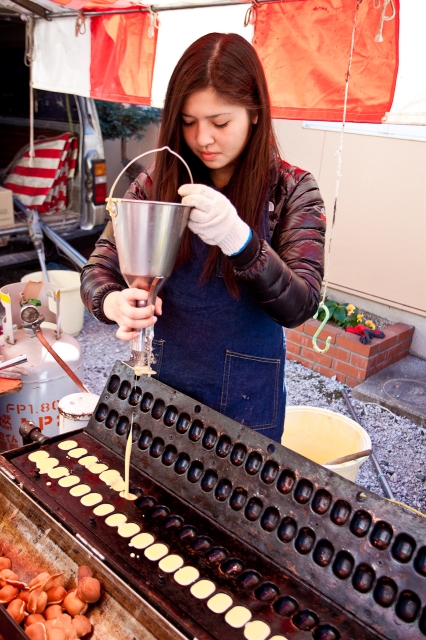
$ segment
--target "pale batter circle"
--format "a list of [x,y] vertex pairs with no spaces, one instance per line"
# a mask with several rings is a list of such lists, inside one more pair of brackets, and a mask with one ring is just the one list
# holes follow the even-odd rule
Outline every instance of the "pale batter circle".
[[98,516],[104,516],[109,514],[113,512],[115,509],[113,505],[106,503],[104,503],[99,505],[93,509],[93,513]]
[[266,640],[270,634],[271,630],[269,626],[264,622],[259,620],[255,620],[247,623],[244,629],[244,635],[247,640]]
[[188,586],[194,582],[199,578],[199,571],[195,567],[189,566],[185,566],[175,573],[173,577],[175,581],[179,584],[183,586]]
[[171,554],[161,559],[158,566],[163,572],[168,573],[172,573],[176,571],[182,567],[184,563],[184,559],[180,556],[176,554]]
[[75,441],[71,440],[67,440],[58,444],[58,448],[62,450],[68,451],[76,447],[78,443]]
[[102,472],[99,477],[104,482],[109,485],[120,478],[121,477],[119,471],[113,469],[109,469],[109,470]]
[[147,548],[144,552],[144,554],[148,560],[155,561],[159,560],[168,554],[168,547],[164,544],[160,543],[156,543]]
[[141,533],[137,535],[130,541],[129,546],[133,547],[137,549],[144,549],[153,544],[155,540],[154,536],[148,533]]
[[79,483],[81,479],[77,476],[71,475],[72,476],[67,476],[60,479],[58,483],[61,487],[71,487]]
[[50,457],[42,460],[37,463],[37,467],[39,471],[40,474],[44,474],[59,464],[59,460],[55,458],[50,458]]
[[276,635],[272,637],[268,640],[288,640],[288,638],[281,635]]
[[193,596],[199,599],[204,599],[212,595],[212,593],[216,590],[216,586],[212,581],[208,580],[201,580],[194,584],[193,584],[190,590]]
[[113,527],[117,527],[123,524],[127,521],[127,516],[123,515],[125,514],[117,513],[119,514],[113,514],[107,517],[105,521],[105,523],[109,526]]
[[126,493],[125,489],[124,491],[121,491],[119,495],[123,498],[127,500],[132,501],[136,500],[139,497],[135,495],[130,493]]
[[82,497],[80,501],[84,506],[93,506],[100,503],[100,501],[101,503],[103,498],[101,494],[97,493],[93,492],[95,493],[90,493]]
[[37,450],[39,451],[35,451],[30,454],[29,453],[28,459],[33,462],[37,462],[50,457],[48,452],[44,450]]
[[99,474],[107,470],[108,470],[108,465],[107,465],[103,463],[97,463],[90,465],[88,468],[91,473],[95,474]]
[[83,448],[79,447],[81,448],[75,448],[68,452],[68,455],[73,458],[80,458],[86,454],[87,454],[87,449]]
[[224,593],[216,593],[213,597],[209,599],[207,603],[207,607],[212,611],[219,614],[223,613],[230,608],[233,603],[232,598],[228,595]]
[[240,606],[235,606],[226,613],[225,617],[225,621],[231,626],[235,628],[241,628],[251,619],[252,615],[250,611],[246,607]]
[[68,468],[63,466],[58,466],[60,467],[54,467],[53,469],[49,470],[47,475],[51,478],[54,479],[58,479],[69,475],[69,473],[70,473]]
[[78,484],[70,489],[70,494],[75,497],[80,497],[90,492],[91,490],[90,486],[89,486],[85,484]]
[[87,468],[91,467],[90,466],[98,461],[97,457],[92,455],[88,455],[83,457],[79,459],[79,463]]
[[114,491],[119,492],[125,491],[126,487],[126,484],[124,480],[122,479],[121,479],[109,486],[114,490]]
[[128,538],[134,536],[140,532],[140,526],[135,523],[126,523],[118,527],[118,533],[121,537],[126,538]]

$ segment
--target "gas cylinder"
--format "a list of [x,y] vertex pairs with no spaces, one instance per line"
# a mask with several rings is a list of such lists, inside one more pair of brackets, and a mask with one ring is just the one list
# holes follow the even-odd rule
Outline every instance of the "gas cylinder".
[[[27,420],[33,421],[47,437],[51,437],[60,433],[60,418],[58,407],[60,399],[70,394],[77,393],[79,388],[42,344],[31,329],[23,328],[19,318],[19,301],[18,290],[22,291],[22,282],[3,287],[0,292],[1,301],[7,313],[3,321],[3,334],[0,338],[0,354],[7,360],[23,354],[27,355],[27,375],[22,375],[23,388],[20,392],[0,397],[0,452],[22,446],[22,439],[19,433],[20,424]],[[41,303],[40,308],[48,323],[41,324],[42,334],[53,349],[81,380],[83,376],[83,356],[80,344],[74,337],[60,331],[59,308],[59,289],[53,285],[37,283],[42,287],[37,290],[37,297]]]

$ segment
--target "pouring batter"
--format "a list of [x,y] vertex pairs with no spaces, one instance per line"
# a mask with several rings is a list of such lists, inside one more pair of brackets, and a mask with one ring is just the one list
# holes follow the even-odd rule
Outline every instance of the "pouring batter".
[[89,310],[101,321],[118,324],[117,337],[128,341],[138,336],[136,331],[156,323],[155,336],[156,371],[159,380],[278,442],[282,435],[285,411],[285,339],[282,327],[296,327],[313,315],[318,307],[322,279],[325,228],[324,205],[313,176],[281,160],[273,132],[267,86],[262,66],[253,47],[237,34],[215,34],[205,35],[190,46],[177,64],[168,86],[158,146],[167,145],[182,156],[190,166],[196,184],[189,185],[185,167],[169,153],[159,153],[155,162],[131,186],[125,197],[178,203],[180,195],[184,204],[193,207],[174,271],[164,286],[155,307],[136,308],[137,301],[147,299],[147,292],[127,286],[120,272],[112,225],[108,224],[82,274],[82,297]]

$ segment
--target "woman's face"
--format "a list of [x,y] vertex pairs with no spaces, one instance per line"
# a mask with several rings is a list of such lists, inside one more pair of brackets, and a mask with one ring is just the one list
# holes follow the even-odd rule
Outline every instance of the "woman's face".
[[237,160],[247,144],[253,124],[257,123],[257,117],[251,121],[248,111],[244,107],[225,101],[212,88],[192,93],[185,101],[181,111],[183,136],[186,143],[193,153],[209,168],[211,177],[218,189],[227,185],[231,177]]

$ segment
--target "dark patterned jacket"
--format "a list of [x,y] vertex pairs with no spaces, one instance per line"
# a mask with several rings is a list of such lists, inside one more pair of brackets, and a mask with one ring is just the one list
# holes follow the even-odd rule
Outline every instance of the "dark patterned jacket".
[[[278,159],[271,166],[270,193],[270,211],[271,247],[254,232],[248,246],[238,255],[227,259],[231,260],[237,280],[247,289],[270,317],[283,326],[296,327],[316,313],[319,302],[321,285],[324,274],[325,213],[323,201],[316,182],[311,174]],[[113,323],[103,314],[103,300],[110,292],[123,289],[127,286],[120,272],[112,225],[109,221],[81,275],[81,294],[84,304],[93,315],[102,322]],[[129,189],[125,198],[149,199],[153,181],[147,172],[142,172]]]

